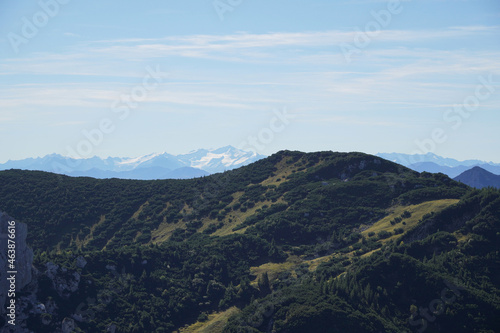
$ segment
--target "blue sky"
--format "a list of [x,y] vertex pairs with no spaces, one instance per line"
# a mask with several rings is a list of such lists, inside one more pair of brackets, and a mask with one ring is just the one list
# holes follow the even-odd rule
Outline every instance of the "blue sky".
[[101,1],[50,0],[32,1],[2,0],[0,6],[0,162],[55,153],[77,157],[136,156],[155,152],[184,153],[199,148],[214,148],[231,145],[267,154],[283,149],[310,151],[326,150],[343,151],[422,153],[430,152],[459,159],[476,158],[500,163],[500,2],[487,0],[340,1],[324,0],[270,0]]

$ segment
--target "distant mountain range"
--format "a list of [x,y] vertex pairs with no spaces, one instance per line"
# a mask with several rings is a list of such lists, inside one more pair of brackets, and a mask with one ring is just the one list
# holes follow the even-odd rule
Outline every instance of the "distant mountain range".
[[[231,146],[227,146],[216,149],[199,149],[186,154],[174,155],[166,153],[155,153],[132,158],[128,157],[111,157],[105,158],[95,157],[84,159],[78,159],[67,157],[57,154],[52,154],[37,158],[29,158],[21,160],[9,161],[0,165],[0,170],[16,169],[45,171],[74,176],[84,176],[103,179],[108,178],[135,179],[147,180],[156,179],[184,179],[200,177],[229,170],[247,165],[266,157],[266,156],[238,149]],[[432,153],[416,155],[393,153],[379,153],[377,156],[402,165],[419,172],[443,173],[451,178],[455,178],[470,169],[477,166],[495,175],[500,174],[500,164],[478,160],[459,161],[455,159],[442,157]]]
[[494,174],[500,174],[500,164],[478,160],[471,160],[459,161],[455,159],[442,157],[432,153],[411,155],[407,154],[391,153],[379,153],[378,156],[388,160],[408,167],[418,172],[442,173],[447,175],[451,178],[454,178],[466,171],[476,166],[478,166]]
[[480,167],[473,167],[473,168],[464,172],[458,176],[454,178],[454,179],[472,187],[478,188],[479,189],[491,186],[491,187],[500,188],[500,175],[496,175]]
[[109,157],[104,159],[97,157],[85,159],[78,159],[67,157],[57,154],[52,154],[37,158],[29,158],[21,160],[9,161],[0,165],[0,170],[16,169],[45,171],[74,176],[84,176],[98,178],[140,179],[144,180],[157,179],[185,179],[199,177],[240,167],[252,163],[266,156],[238,149],[231,146],[227,146],[216,149],[201,149],[193,151],[187,154],[173,155],[166,153],[155,153],[133,158]]

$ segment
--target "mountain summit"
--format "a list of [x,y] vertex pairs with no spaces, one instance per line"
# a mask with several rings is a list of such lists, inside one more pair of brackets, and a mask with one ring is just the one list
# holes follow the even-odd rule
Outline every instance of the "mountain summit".
[[178,159],[187,165],[196,168],[204,170],[210,173],[215,173],[229,170],[249,164],[265,157],[265,156],[257,154],[253,152],[244,151],[230,146],[226,146],[221,148],[210,150],[200,149],[190,153],[176,156]]
[[475,167],[464,172],[455,178],[454,179],[470,186],[481,189],[481,188],[490,187],[500,188],[500,175],[496,175],[480,167]]

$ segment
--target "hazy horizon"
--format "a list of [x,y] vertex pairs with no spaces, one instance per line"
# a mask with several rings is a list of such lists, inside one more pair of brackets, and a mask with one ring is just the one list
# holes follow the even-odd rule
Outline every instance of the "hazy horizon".
[[[206,150],[210,152],[226,147],[230,147],[237,148],[230,145],[216,148],[211,147],[207,148],[205,147],[177,154],[172,154],[167,151],[156,152],[152,152],[140,155],[125,155],[121,156],[115,155],[110,155],[102,156],[96,155],[85,157],[74,157],[67,155],[56,153],[52,153],[43,155],[31,156],[25,158],[17,159],[0,160],[0,165],[10,161],[19,161],[32,158],[33,159],[38,159],[53,155],[58,155],[66,158],[87,159],[98,158],[103,159],[112,158],[133,159],[153,155],[157,155],[168,154],[174,156],[184,155],[196,152],[202,150]],[[453,159],[459,162],[463,162],[467,161],[476,160],[487,163],[500,164],[500,162],[492,160],[484,160],[472,158],[473,159],[456,159],[446,156],[438,155],[430,152],[425,154],[418,154],[421,155],[425,155],[432,154],[445,159]],[[378,152],[371,155],[387,154],[391,154],[408,155],[408,154],[396,152]],[[283,150],[279,150],[268,154],[264,154],[252,152],[265,157],[268,157]],[[326,150],[328,151],[344,153],[353,153],[357,152],[366,153],[361,151],[338,151]],[[308,153],[320,152],[319,150],[317,151],[303,151],[301,152]],[[291,150],[289,149],[282,149],[285,150]],[[245,150],[248,152],[250,150]]]

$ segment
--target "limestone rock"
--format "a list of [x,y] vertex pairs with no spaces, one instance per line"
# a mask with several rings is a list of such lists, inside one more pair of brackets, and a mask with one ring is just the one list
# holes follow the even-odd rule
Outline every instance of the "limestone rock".
[[76,265],[78,268],[82,268],[82,269],[86,266],[87,262],[84,258],[83,256],[78,256],[76,259]]
[[64,318],[62,322],[61,329],[63,333],[70,333],[74,331],[75,327],[75,323],[73,319],[69,318]]
[[51,262],[47,262],[46,265],[47,269],[46,274],[51,280],[54,288],[60,296],[64,298],[68,298],[71,294],[77,291],[80,281],[81,276],[78,272],[74,271],[69,271],[65,268],[61,268],[57,265]]
[[115,324],[113,324],[109,325],[106,329],[106,332],[115,333],[115,332],[117,328]]
[[[32,274],[33,270],[32,266],[33,260],[33,253],[32,249],[28,247],[26,241],[28,228],[26,224],[18,222],[13,219],[4,213],[0,212],[0,304],[4,304],[6,300],[9,287],[7,278],[8,272],[13,270],[9,268],[8,255],[8,242],[9,238],[8,227],[8,221],[15,221],[15,238],[13,239],[15,242],[15,254],[14,271],[18,271],[15,275],[16,291],[20,291],[22,289],[32,281]],[[5,313],[6,309],[2,306],[0,309],[0,313]]]

